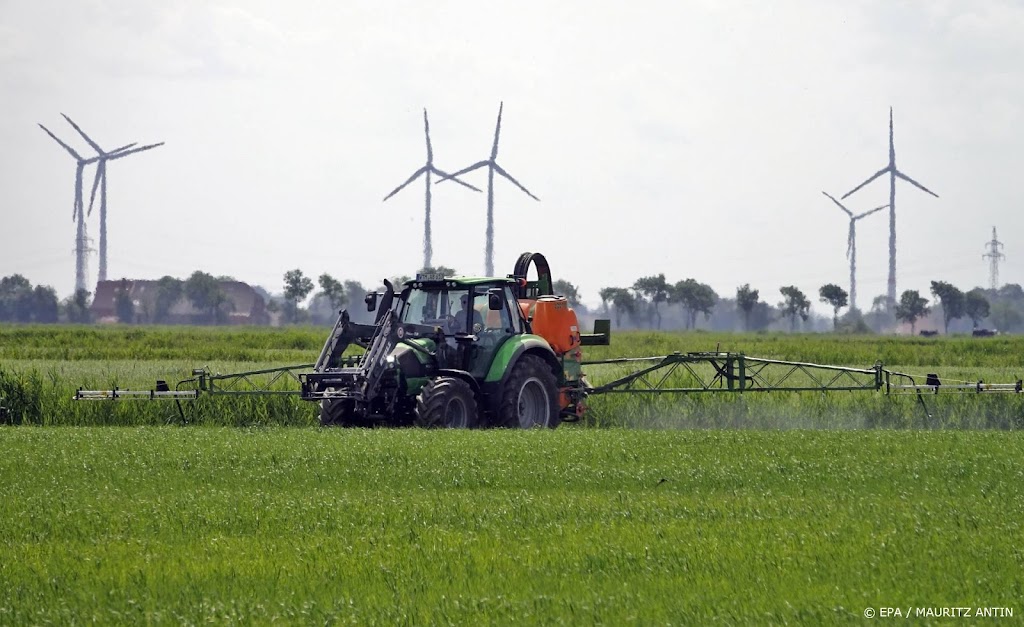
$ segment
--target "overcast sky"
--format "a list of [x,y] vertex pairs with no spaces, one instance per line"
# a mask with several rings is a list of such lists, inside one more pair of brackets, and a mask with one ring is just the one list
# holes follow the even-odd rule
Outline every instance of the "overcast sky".
[[[522,250],[545,252],[556,276],[574,282],[591,305],[603,286],[630,286],[638,277],[663,272],[671,282],[693,277],[727,297],[748,282],[769,302],[779,302],[779,286],[795,284],[816,300],[819,286],[832,281],[848,289],[847,218],[820,193],[843,194],[887,164],[889,106],[894,107],[897,166],[940,196],[938,200],[904,183],[897,183],[898,291],[917,288],[926,296],[930,279],[948,280],[964,289],[988,285],[989,265],[981,258],[994,225],[1006,246],[1001,281],[1024,283],[1024,207],[1019,179],[1024,171],[1024,5],[1018,1],[836,2],[425,2],[0,0],[0,277],[18,272],[67,296],[74,288],[73,159],[35,125],[42,123],[85,153],[88,148],[59,115],[66,112],[104,147],[165,140],[165,146],[109,165],[109,277],[186,277],[197,268],[280,291],[284,272],[293,268],[377,285],[383,277],[412,273],[421,265],[424,203],[421,181],[382,204],[382,198],[426,161],[421,109],[429,110],[436,165],[451,171],[488,157],[499,101],[505,101],[499,163],[541,199],[537,203],[503,180],[496,184],[495,267],[504,276]],[[446,183],[434,188],[434,261],[471,275],[483,272],[486,196]],[[858,291],[861,308],[886,291],[888,216],[882,212],[858,222]],[[888,180],[883,177],[847,200],[857,212],[888,202]],[[87,224],[97,248],[98,209]],[[481,170],[466,179],[484,189],[487,175]],[[98,257],[89,257],[90,285],[96,280]]]

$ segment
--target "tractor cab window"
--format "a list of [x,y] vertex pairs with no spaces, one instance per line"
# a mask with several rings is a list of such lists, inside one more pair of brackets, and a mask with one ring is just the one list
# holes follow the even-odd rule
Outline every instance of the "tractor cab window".
[[522,315],[516,298],[509,286],[505,286],[504,290],[506,302],[506,307],[511,308],[509,315],[510,323],[509,325],[511,333],[519,334],[525,332]]
[[475,333],[483,328],[484,319],[481,311],[487,311],[487,293],[473,295],[470,289],[441,288],[437,289],[415,289],[411,290],[401,313],[401,322],[439,327],[448,335],[460,333]]

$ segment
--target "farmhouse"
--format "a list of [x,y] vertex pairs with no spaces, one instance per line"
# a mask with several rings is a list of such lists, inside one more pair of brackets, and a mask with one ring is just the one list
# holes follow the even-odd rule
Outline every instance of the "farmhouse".
[[[122,279],[98,282],[90,309],[94,320],[108,323],[117,322],[117,295],[122,290],[126,290],[133,303],[134,323],[156,323],[157,281]],[[218,282],[225,297],[225,302],[220,308],[221,314],[220,323],[235,325],[265,325],[271,322],[264,298],[249,285],[238,281],[224,280]],[[184,294],[168,309],[166,316],[158,322],[169,324],[201,324],[210,322],[209,312],[199,310]]]

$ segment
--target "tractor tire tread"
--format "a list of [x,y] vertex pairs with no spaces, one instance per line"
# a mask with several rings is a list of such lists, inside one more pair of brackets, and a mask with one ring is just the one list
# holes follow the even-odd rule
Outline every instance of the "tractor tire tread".
[[[479,417],[478,405],[473,388],[465,381],[457,377],[441,376],[427,382],[423,387],[417,397],[413,414],[413,421],[416,426],[427,428],[474,428],[478,425]],[[453,397],[461,400],[465,407],[466,413],[465,425],[452,425],[446,424],[446,411],[448,404]]]
[[502,390],[497,419],[498,426],[508,428],[521,428],[518,406],[519,393],[524,384],[532,378],[538,379],[544,387],[548,395],[550,416],[546,426],[553,429],[561,424],[561,409],[559,405],[559,395],[556,376],[546,362],[540,357],[532,355],[523,355],[514,366],[511,374]]

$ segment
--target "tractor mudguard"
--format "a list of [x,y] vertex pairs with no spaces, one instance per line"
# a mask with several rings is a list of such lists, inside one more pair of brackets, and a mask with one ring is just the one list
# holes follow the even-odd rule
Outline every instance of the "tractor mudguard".
[[511,337],[500,346],[494,356],[487,374],[484,379],[484,383],[503,383],[517,360],[527,351],[539,353],[552,368],[554,372],[560,373],[561,368],[555,355],[547,341],[536,335],[524,334]]
[[469,384],[475,394],[479,396],[481,392],[480,384],[472,375],[472,374],[464,370],[442,368],[437,371],[438,376],[445,376],[458,378],[463,380]]
[[535,335],[525,334],[511,337],[501,345],[497,352],[481,387],[486,400],[487,409],[495,412],[503,389],[517,362],[526,354],[535,355],[543,359],[555,373],[560,385],[563,378],[562,368],[549,345],[544,339]]

